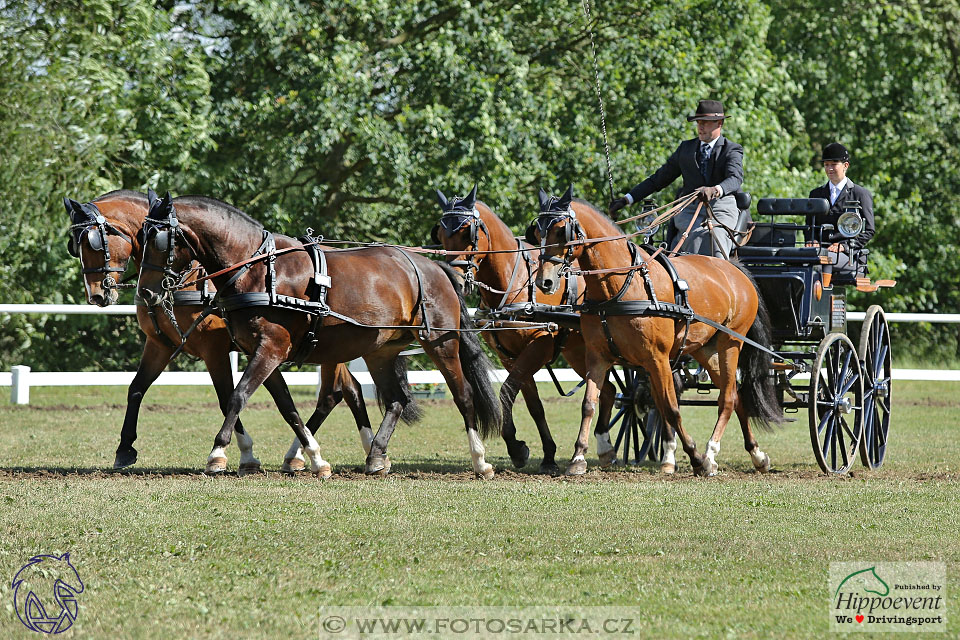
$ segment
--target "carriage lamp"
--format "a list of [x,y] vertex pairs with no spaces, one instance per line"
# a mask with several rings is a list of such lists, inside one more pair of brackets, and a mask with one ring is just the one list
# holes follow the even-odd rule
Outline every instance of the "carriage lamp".
[[847,238],[852,238],[860,234],[864,227],[864,222],[860,211],[861,207],[859,202],[854,201],[847,203],[837,222],[837,229],[841,235]]

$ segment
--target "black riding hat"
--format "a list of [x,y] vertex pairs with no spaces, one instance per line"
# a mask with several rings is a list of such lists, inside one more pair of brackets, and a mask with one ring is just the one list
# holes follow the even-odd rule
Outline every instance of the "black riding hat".
[[705,120],[723,120],[730,116],[725,115],[723,105],[721,101],[713,100],[701,100],[698,104],[697,109],[695,114],[686,116],[688,121]]
[[848,150],[841,144],[837,142],[828,143],[823,149],[822,156],[822,162],[832,161],[849,162],[850,158]]

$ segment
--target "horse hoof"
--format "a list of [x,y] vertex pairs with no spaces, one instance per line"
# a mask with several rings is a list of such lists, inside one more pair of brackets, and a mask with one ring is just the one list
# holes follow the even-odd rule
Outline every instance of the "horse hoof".
[[227,471],[227,459],[223,457],[216,457],[208,460],[205,467],[205,473],[214,475],[223,473]]
[[769,472],[770,468],[770,460],[768,455],[764,454],[764,458],[763,462],[759,465],[755,465],[756,470],[761,474],[765,474]]
[[281,472],[283,473],[292,474],[305,470],[305,463],[303,459],[297,458],[285,458],[282,466],[281,467]]
[[528,461],[530,456],[530,452],[529,448],[526,444],[521,442],[521,448],[518,455],[514,456],[511,452],[511,460],[515,468],[520,469],[524,467]]
[[618,462],[616,451],[612,449],[608,451],[597,455],[599,459],[599,464],[601,468],[608,468],[617,464]]
[[583,460],[576,460],[571,463],[566,470],[565,473],[566,476],[580,476],[586,474],[587,470],[587,463]]
[[131,449],[122,451],[118,450],[116,454],[115,461],[113,467],[115,469],[122,469],[131,466],[137,462],[137,451],[131,447]]
[[262,473],[261,465],[259,461],[254,462],[247,462],[239,464],[238,473],[239,478],[249,475]]
[[332,475],[332,470],[330,464],[324,464],[317,469],[314,473],[318,480],[325,480],[329,479]]
[[675,464],[669,463],[662,463],[660,469],[661,473],[668,475],[673,475],[676,470]]
[[481,480],[492,480],[495,476],[495,471],[492,465],[488,464],[483,465],[479,470],[475,472],[476,477]]
[[554,461],[549,463],[541,463],[540,468],[540,473],[552,476],[559,476],[561,472],[559,467]]
[[388,456],[380,456],[370,457],[368,456],[365,466],[365,473],[368,475],[375,475],[384,476],[388,474],[391,467],[391,463]]
[[695,476],[704,477],[712,477],[718,474],[718,463],[709,460],[705,460],[702,466],[698,467],[694,467],[694,472]]

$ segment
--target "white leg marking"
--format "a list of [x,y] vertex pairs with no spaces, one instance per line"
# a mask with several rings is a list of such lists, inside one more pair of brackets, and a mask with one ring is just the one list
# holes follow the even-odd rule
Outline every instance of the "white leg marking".
[[307,445],[304,449],[311,462],[311,471],[320,478],[328,478],[331,474],[331,466],[322,457],[319,450],[319,446],[313,435],[307,432]]
[[208,457],[208,463],[217,458],[227,459],[227,456],[223,447],[214,447]]
[[601,434],[596,435],[597,447],[597,453],[601,456],[613,450],[613,445],[612,445],[609,432],[606,432]]
[[359,434],[361,442],[365,455],[369,455],[374,435],[370,427],[364,427],[359,430]]
[[755,447],[750,453],[755,468],[762,473],[766,473],[770,467],[770,461],[768,456],[757,447]]
[[708,442],[704,459],[704,467],[707,475],[710,476],[716,475],[718,469],[718,465],[716,462],[716,457],[719,453],[720,449],[720,443],[711,439]]
[[675,438],[674,440],[664,441],[664,452],[661,465],[673,465],[675,468],[676,462],[676,455],[677,443]]
[[245,431],[244,433],[236,432],[236,437],[237,445],[241,452],[240,464],[250,464],[259,466],[260,462],[253,454],[253,441],[248,432]]
[[582,454],[578,454],[574,456],[573,456],[571,460],[571,463],[581,462],[585,462],[585,456]]
[[477,476],[484,479],[491,479],[494,475],[493,467],[485,461],[485,450],[481,439],[475,429],[468,429],[467,434],[473,465],[474,471]]
[[285,456],[285,459],[290,460],[297,459],[304,460],[304,458],[299,440],[295,435],[289,449]]

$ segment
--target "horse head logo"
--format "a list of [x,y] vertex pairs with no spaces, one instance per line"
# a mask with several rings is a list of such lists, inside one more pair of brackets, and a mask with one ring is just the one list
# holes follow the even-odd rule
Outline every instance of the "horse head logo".
[[84,586],[77,571],[70,561],[69,552],[61,556],[49,555],[40,555],[32,557],[17,573],[12,582],[15,606],[18,618],[30,630],[47,634],[58,634],[70,628],[76,619],[78,612],[78,595],[83,592]]
[[847,576],[840,584],[837,588],[835,595],[839,594],[840,589],[846,585],[848,589],[855,591],[860,590],[864,592],[878,595],[884,597],[888,595],[890,591],[887,583],[876,574],[876,567],[870,567],[853,573]]

